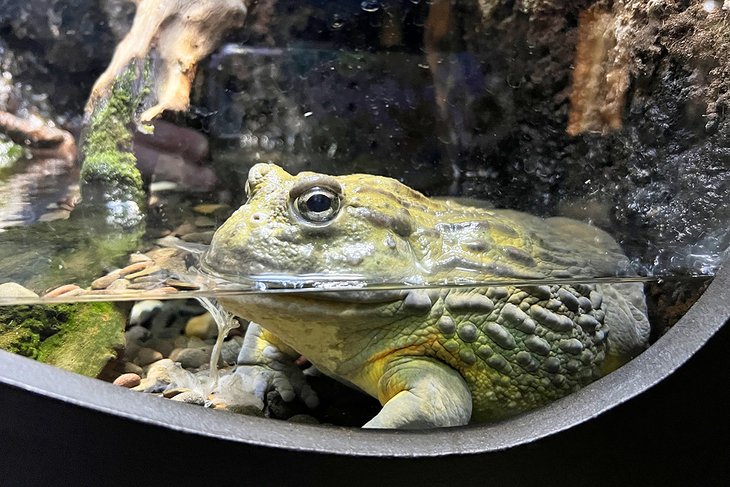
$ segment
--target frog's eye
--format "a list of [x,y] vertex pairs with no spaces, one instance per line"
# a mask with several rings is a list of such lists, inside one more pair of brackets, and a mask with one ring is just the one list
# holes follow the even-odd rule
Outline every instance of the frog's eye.
[[333,220],[340,210],[341,202],[341,198],[339,194],[328,188],[324,187],[315,186],[303,192],[295,199],[293,207],[297,214],[306,221],[315,224],[322,224]]

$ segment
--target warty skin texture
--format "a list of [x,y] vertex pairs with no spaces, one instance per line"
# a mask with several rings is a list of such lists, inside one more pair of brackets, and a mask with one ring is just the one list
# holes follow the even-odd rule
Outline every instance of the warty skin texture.
[[264,293],[219,299],[228,310],[261,326],[264,331],[247,340],[239,360],[243,374],[247,366],[268,365],[264,351],[280,350],[276,362],[303,354],[322,372],[377,397],[385,407],[366,427],[407,428],[450,426],[504,418],[539,406],[570,393],[624,363],[646,347],[649,329],[641,284],[586,284],[514,285],[514,280],[607,277],[624,271],[627,259],[609,235],[593,226],[562,218],[543,219],[510,210],[489,210],[429,199],[392,179],[368,175],[328,176],[305,172],[293,177],[275,165],[259,164],[251,169],[247,183],[249,199],[216,233],[203,262],[207,270],[229,277],[279,275],[360,276],[372,282],[427,284],[484,281],[505,282],[493,286],[286,294]]

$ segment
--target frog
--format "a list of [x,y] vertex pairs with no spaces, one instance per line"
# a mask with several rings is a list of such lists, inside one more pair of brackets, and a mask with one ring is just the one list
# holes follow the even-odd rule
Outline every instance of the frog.
[[378,399],[383,408],[362,427],[408,429],[446,427],[501,420],[521,414],[568,395],[626,363],[647,348],[650,330],[642,283],[612,280],[630,268],[628,259],[611,235],[592,225],[564,217],[544,218],[509,209],[490,209],[441,198],[430,198],[392,178],[366,174],[328,175],[305,171],[293,176],[273,163],[258,163],[250,169],[245,185],[247,200],[216,231],[201,261],[204,272],[239,282],[307,282],[283,290],[221,295],[218,302],[230,313],[250,321],[235,371],[249,378],[250,388],[262,399],[269,390],[277,390],[287,402],[298,396],[312,408],[319,402],[298,362],[304,356],[318,371]]

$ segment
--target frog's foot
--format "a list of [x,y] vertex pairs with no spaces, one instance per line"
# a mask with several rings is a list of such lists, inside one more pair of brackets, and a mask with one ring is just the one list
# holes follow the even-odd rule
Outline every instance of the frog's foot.
[[382,410],[371,420],[365,424],[363,428],[391,428],[414,429],[456,426],[467,424],[471,418],[472,406],[471,394],[464,380],[457,371],[440,362],[426,358],[405,357],[391,364],[379,381],[378,386],[380,400],[384,405]]
[[314,390],[307,384],[305,374],[296,364],[298,354],[285,353],[267,340],[267,333],[256,324],[251,323],[248,329],[237,360],[237,367],[235,373],[242,378],[244,386],[265,404],[267,392],[276,390],[285,402],[290,402],[298,396],[310,409],[319,405],[319,399]]

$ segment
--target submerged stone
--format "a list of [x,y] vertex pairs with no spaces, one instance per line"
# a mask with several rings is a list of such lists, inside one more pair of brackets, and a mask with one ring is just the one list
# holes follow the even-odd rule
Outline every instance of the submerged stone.
[[88,304],[41,306],[10,306],[0,308],[0,349],[26,356],[74,372],[87,376],[96,377],[109,360],[117,356],[117,351],[123,348],[125,343],[124,330],[126,317],[111,303],[88,303]]

